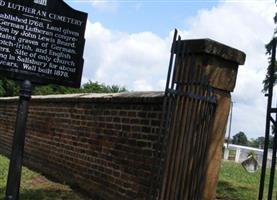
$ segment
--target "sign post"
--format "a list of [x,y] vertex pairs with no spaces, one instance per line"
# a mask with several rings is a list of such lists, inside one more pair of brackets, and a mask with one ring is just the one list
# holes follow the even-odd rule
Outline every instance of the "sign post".
[[29,102],[31,98],[31,94],[32,88],[31,82],[26,80],[22,83],[19,95],[19,101],[16,120],[16,124],[13,141],[12,150],[10,161],[8,177],[6,191],[6,199],[4,200],[18,200],[19,196],[19,192],[21,175],[22,164],[23,158],[25,138],[25,134],[26,126],[28,111]]
[[72,87],[80,88],[83,65],[83,54],[85,42],[84,36],[85,32],[87,17],[87,13],[81,12],[73,9],[61,0],[0,0],[0,73],[11,79],[22,81],[17,115],[14,135],[7,183],[5,200],[19,200],[19,193],[22,163],[23,159],[26,123],[28,112],[28,104],[31,98],[32,83],[43,84],[55,84]]

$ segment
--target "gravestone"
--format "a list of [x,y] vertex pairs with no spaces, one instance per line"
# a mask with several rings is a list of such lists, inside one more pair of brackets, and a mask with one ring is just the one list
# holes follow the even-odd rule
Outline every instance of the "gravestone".
[[253,173],[257,171],[259,167],[257,160],[251,155],[252,156],[250,156],[245,160],[241,163],[241,164],[246,171],[250,173]]

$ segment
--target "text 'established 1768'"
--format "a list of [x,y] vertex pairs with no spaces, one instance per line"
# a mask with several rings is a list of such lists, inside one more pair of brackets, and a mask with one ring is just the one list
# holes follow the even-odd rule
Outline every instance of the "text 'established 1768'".
[[84,36],[87,14],[79,11],[74,10],[60,0],[26,1],[14,0],[12,1],[0,0],[0,71],[4,72],[8,77],[21,80],[28,79],[37,83],[55,83],[66,86],[79,87],[81,78],[83,63]]

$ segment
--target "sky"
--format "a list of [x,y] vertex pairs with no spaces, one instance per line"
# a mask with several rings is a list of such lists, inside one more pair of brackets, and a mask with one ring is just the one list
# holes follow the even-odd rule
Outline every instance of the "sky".
[[268,63],[264,47],[273,36],[275,26],[272,20],[277,10],[273,0],[146,0],[65,0],[71,7],[88,13],[88,18],[86,32],[86,42],[84,56],[85,61],[82,81],[83,83],[89,80],[107,84],[113,84],[124,86],[130,91],[164,91],[170,51],[174,28],[178,29],[183,39],[209,38],[238,49],[247,54],[245,65],[240,66],[235,90],[232,94],[233,106],[233,116],[231,136],[241,131],[245,132],[249,139],[264,136],[266,107],[267,100],[262,92],[262,84]]

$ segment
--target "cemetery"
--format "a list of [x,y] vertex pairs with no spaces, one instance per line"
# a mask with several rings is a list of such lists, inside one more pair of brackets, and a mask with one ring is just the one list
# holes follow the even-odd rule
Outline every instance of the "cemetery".
[[[264,151],[229,144],[224,150],[224,159],[229,160],[228,150],[232,148],[236,150],[236,162],[242,163],[242,167],[228,161],[222,161],[222,150],[231,102],[231,94],[235,89],[239,67],[245,63],[246,54],[242,51],[211,39],[182,39],[178,31],[174,31],[171,49],[168,49],[169,65],[164,91],[128,91],[117,93],[85,93],[46,95],[32,95],[33,88],[39,85],[54,84],[65,87],[80,88],[84,62],[85,33],[88,14],[74,9],[61,0],[36,0],[32,1],[0,0],[0,45],[0,73],[6,78],[17,81],[20,86],[18,97],[0,97],[0,154],[7,158],[0,156],[0,163],[6,170],[0,178],[6,181],[6,186],[0,180],[0,197],[10,200],[42,198],[47,188],[41,188],[42,193],[28,192],[27,187],[36,187],[35,180],[52,188],[57,188],[61,196],[49,193],[53,198],[74,199],[132,200],[136,199],[157,200],[213,200],[217,198],[226,199],[238,198],[229,196],[222,189],[224,184],[234,184],[226,171],[220,172],[220,168],[233,167],[238,175],[244,167],[245,173],[252,173],[262,180],[256,180],[250,184],[260,184],[259,193],[253,194],[263,200],[264,189],[268,191],[268,197],[277,192],[273,188],[276,157],[276,146],[270,154],[267,147],[270,128],[270,123],[277,124],[271,114],[277,114],[277,109],[272,107],[273,83],[276,43],[273,38],[271,49],[271,64],[269,68],[269,80],[267,126]],[[271,157],[271,175],[266,172],[267,157]],[[243,154],[244,150],[255,151],[257,156],[248,157]],[[270,180],[269,188],[264,187],[265,179],[268,175]],[[23,165],[36,172],[22,170]],[[57,184],[46,179],[56,180]],[[255,174],[260,168],[259,175]]]

